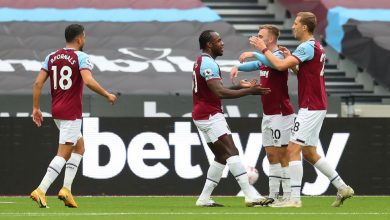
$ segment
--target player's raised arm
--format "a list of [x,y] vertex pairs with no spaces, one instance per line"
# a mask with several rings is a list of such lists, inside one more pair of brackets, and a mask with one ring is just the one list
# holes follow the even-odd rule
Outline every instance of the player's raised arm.
[[44,84],[48,77],[47,71],[41,70],[38,74],[33,86],[33,109],[32,118],[35,124],[39,127],[41,126],[43,119],[42,112],[41,114],[40,107],[40,97],[42,88]]
[[257,49],[263,53],[267,59],[272,64],[274,68],[280,71],[286,70],[290,68],[299,64],[299,60],[293,56],[286,57],[285,59],[281,59],[274,55],[266,46],[263,40],[257,37],[251,37],[249,40],[252,45]]
[[117,99],[116,95],[112,94],[107,91],[94,79],[90,70],[88,69],[83,69],[82,71],[81,69],[81,74],[83,81],[88,88],[102,96],[106,98],[111,104],[115,104],[115,103]]
[[259,70],[260,63],[257,61],[250,61],[252,62],[248,62],[241,64],[233,66],[233,67],[230,73],[230,79],[233,85],[235,84],[234,82],[234,78],[237,77],[238,73],[238,71],[250,72],[252,71]]

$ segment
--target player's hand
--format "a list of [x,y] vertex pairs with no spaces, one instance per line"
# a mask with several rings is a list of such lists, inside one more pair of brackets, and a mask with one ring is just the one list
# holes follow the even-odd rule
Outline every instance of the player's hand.
[[254,46],[257,50],[261,51],[265,49],[266,47],[266,46],[263,40],[258,37],[254,36],[250,37],[249,40],[250,44]]
[[249,81],[245,79],[244,79],[240,81],[240,87],[243,88],[249,88],[255,86],[257,82],[257,79],[253,79],[250,81]]
[[37,127],[41,127],[43,120],[42,111],[41,113],[40,109],[33,109],[32,117],[33,121],[36,125]]
[[244,52],[240,55],[239,59],[240,63],[246,62],[245,61],[245,60],[254,56],[253,53],[254,52]]
[[107,97],[108,102],[112,104],[113,105],[114,105],[117,99],[117,96],[113,94],[110,93]]
[[237,77],[238,72],[238,68],[235,64],[231,70],[230,75],[230,79],[232,84],[235,85],[234,78]]
[[250,88],[249,88],[252,95],[265,95],[270,93],[271,91],[271,89],[269,88],[264,88],[260,86],[262,85],[256,85],[254,86]]
[[279,49],[282,53],[285,58],[288,58],[286,57],[291,56],[291,51],[285,47],[281,46],[279,46]]

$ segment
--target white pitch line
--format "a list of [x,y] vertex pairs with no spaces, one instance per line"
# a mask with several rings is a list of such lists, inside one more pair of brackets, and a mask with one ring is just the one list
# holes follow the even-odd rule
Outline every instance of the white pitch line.
[[223,212],[224,213],[216,212],[206,212],[202,213],[194,212],[140,212],[116,212],[118,213],[112,212],[114,213],[0,213],[0,216],[21,216],[19,217],[28,216],[110,216],[115,215],[119,216],[132,215],[390,215],[389,212],[378,213],[380,212],[373,212],[361,213],[357,212],[351,213],[347,212],[335,213],[330,213],[322,212],[324,213],[308,212],[297,213],[291,212],[287,213],[279,213],[273,212],[261,213],[254,212],[250,213],[246,212],[227,212],[229,213]]
[[1,201],[0,200],[0,204],[12,204],[16,202]]

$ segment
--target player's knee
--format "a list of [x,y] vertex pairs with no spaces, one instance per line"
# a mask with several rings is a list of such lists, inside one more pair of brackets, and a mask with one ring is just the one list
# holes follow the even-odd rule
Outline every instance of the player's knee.
[[290,161],[291,160],[300,160],[301,158],[301,147],[299,146],[297,147],[288,147],[286,150],[286,154]]
[[219,163],[222,164],[226,164],[226,160],[227,158],[223,155],[221,156],[215,156],[214,160]]
[[232,147],[228,149],[227,150],[226,152],[227,158],[238,155],[239,153],[237,148],[233,147]]
[[62,153],[57,153],[57,156],[59,156],[65,159],[65,161],[68,161],[69,160],[71,155],[69,154],[64,153],[60,154]]
[[273,152],[269,152],[268,154],[267,152],[267,157],[269,161],[271,164],[275,164],[280,162],[279,159],[279,155],[277,153]]
[[84,154],[85,150],[85,148],[83,147],[81,148],[77,148],[74,150],[74,154],[75,153],[82,155]]
[[305,160],[312,164],[316,164],[314,163],[319,160],[320,157],[316,151],[311,149],[304,149],[302,152],[302,154]]
[[227,159],[233,156],[234,156],[238,155],[238,151],[231,150],[230,152],[229,150],[225,152],[219,156],[219,160],[227,162],[226,161]]

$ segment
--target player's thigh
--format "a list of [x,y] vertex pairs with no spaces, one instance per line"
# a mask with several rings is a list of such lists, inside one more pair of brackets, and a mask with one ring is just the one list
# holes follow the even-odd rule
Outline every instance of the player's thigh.
[[73,153],[76,153],[82,155],[84,154],[85,150],[83,137],[82,137],[79,139],[78,140],[73,150]]
[[326,110],[315,110],[300,109],[294,123],[291,134],[291,141],[302,146],[317,146],[319,138],[319,135],[322,125],[324,119],[326,114]]
[[212,142],[208,134],[208,130],[210,129],[210,124],[209,120],[193,120],[193,121],[199,132],[201,136],[205,139],[206,143],[211,143],[212,145]]
[[231,133],[230,129],[223,114],[218,113],[212,116],[207,120],[194,120],[194,122],[197,127],[202,133],[207,143],[215,143],[221,136],[226,135],[230,135]]
[[82,137],[81,132],[81,127],[82,121],[81,119],[71,120],[63,120],[55,119],[56,124],[59,129],[59,144],[61,144],[75,146],[79,139]]
[[268,146],[266,146],[265,148],[266,154],[270,164],[275,164],[280,163],[280,150],[278,150],[282,147]]
[[263,114],[261,129],[262,131],[262,145],[265,147],[280,146],[280,138],[281,134],[280,131],[277,126],[277,121],[279,121],[281,116],[282,115],[267,115]]
[[279,128],[281,132],[281,136],[280,141],[282,147],[284,147],[283,149],[285,150],[291,138],[291,131],[293,127],[296,116],[295,114],[290,114],[292,115],[286,115],[281,117],[280,121],[278,124],[278,128]]
[[294,118],[295,116],[294,114],[286,116],[284,116],[280,114],[281,115],[263,115],[262,126],[262,140],[263,146],[267,147],[270,146],[278,147],[287,146],[290,139],[291,133],[291,129],[294,122]]

